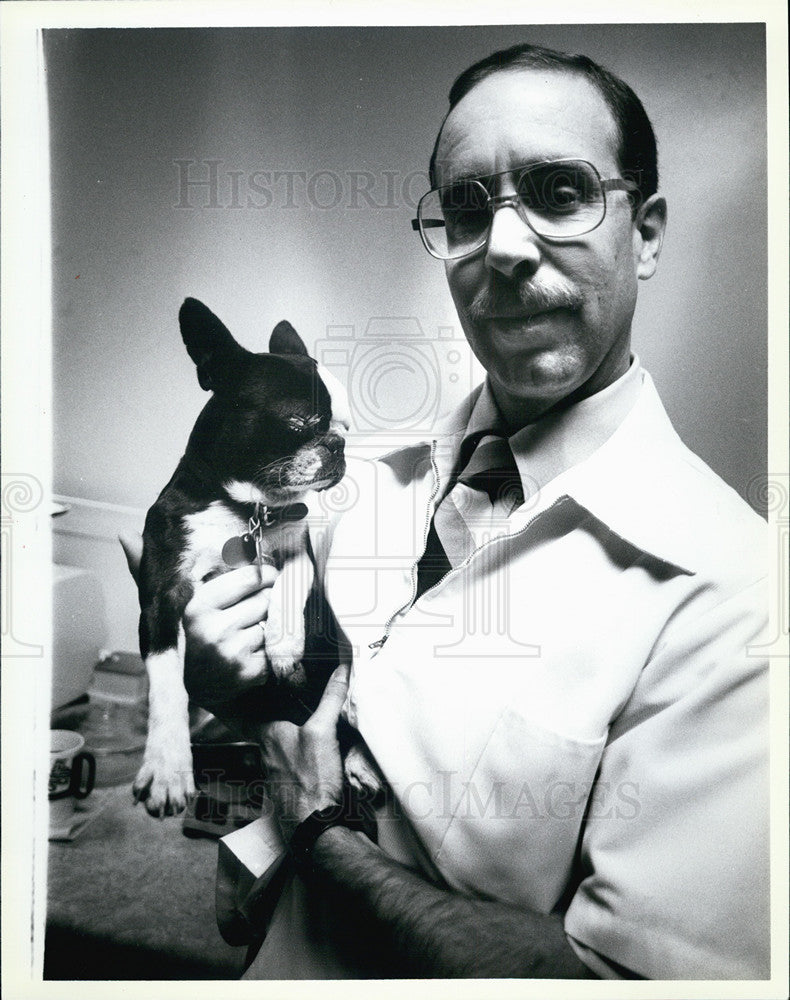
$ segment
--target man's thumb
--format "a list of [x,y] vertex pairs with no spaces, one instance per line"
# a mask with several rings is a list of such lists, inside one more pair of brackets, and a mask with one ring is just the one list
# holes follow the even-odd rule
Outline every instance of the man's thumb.
[[350,670],[350,664],[341,664],[334,671],[330,677],[321,699],[310,721],[316,723],[320,726],[324,724],[329,725],[335,724],[347,696]]

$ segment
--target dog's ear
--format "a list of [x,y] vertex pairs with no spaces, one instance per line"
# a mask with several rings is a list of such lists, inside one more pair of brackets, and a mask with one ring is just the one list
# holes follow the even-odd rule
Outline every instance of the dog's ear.
[[187,298],[182,305],[179,314],[179,323],[183,340],[189,354],[196,366],[200,387],[207,391],[215,391],[221,389],[231,368],[247,352],[235,340],[223,323],[201,302],[193,298]]
[[299,335],[290,323],[286,321],[280,321],[274,329],[270,337],[269,348],[270,353],[284,355],[295,355],[308,356],[308,352],[306,347]]

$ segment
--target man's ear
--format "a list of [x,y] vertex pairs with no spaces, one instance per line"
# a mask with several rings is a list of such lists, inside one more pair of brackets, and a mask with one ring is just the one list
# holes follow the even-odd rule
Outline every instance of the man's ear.
[[300,336],[289,322],[283,320],[278,323],[271,334],[269,345],[269,353],[284,355],[295,355],[308,356],[308,351]]
[[656,194],[650,197],[639,207],[634,224],[635,230],[635,249],[637,273],[638,278],[644,280],[649,279],[654,274],[663,243],[667,220],[667,206],[664,198]]
[[247,352],[235,340],[223,323],[201,302],[193,298],[187,298],[182,305],[179,314],[179,323],[183,340],[189,354],[196,366],[200,387],[207,391],[221,390],[232,367]]

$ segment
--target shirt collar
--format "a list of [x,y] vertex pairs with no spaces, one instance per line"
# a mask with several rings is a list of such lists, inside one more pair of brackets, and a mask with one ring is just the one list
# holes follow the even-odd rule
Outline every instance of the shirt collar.
[[[709,480],[710,470],[683,445],[671,424],[650,377],[635,357],[627,373],[618,382],[569,410],[564,429],[557,434],[567,448],[576,448],[569,440],[570,413],[581,406],[594,421],[596,430],[581,431],[585,443],[578,448],[588,453],[577,464],[568,466],[542,490],[546,500],[533,507],[535,514],[556,497],[568,496],[618,536],[649,554],[690,574],[705,557],[703,541],[699,539],[693,510],[709,501],[709,494],[701,492],[702,479]],[[443,422],[439,436],[379,452],[379,459],[393,466],[405,483],[413,476],[413,468],[421,465],[427,475],[431,474],[427,456],[433,444],[434,458],[442,482],[449,476],[478,401],[485,387],[479,388]],[[617,419],[620,423],[603,443],[597,444]],[[637,399],[632,400],[635,385]]]
[[641,389],[636,403],[611,436],[587,458],[560,477],[563,490],[617,535],[640,549],[688,573],[693,573],[706,556],[705,542],[700,533],[698,515],[711,501],[706,488],[712,473],[682,442],[672,426],[650,376],[643,370]]
[[[606,388],[562,411],[545,416],[510,435],[508,439],[522,483],[525,498],[530,498],[558,476],[589,458],[618,428],[639,397],[644,373],[638,358],[634,356],[627,371]],[[504,423],[487,380],[473,407],[463,439],[487,431],[504,434]]]

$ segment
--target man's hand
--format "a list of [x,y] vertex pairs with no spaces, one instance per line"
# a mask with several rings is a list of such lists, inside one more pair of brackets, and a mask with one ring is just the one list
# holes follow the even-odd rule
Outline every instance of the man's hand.
[[[198,588],[185,610],[183,620],[185,636],[185,685],[191,697],[200,705],[211,708],[231,702],[244,691],[261,683],[268,673],[263,630],[260,624],[267,616],[271,588],[278,573],[272,566],[250,565],[241,567],[214,578]],[[143,547],[142,538],[139,534],[123,533],[119,538],[132,576],[137,583]]]
[[272,586],[277,576],[277,570],[268,565],[248,565],[228,572],[212,579],[198,589],[186,607],[183,618],[186,645],[185,656],[185,683],[192,698],[207,708],[231,701],[246,690],[262,683],[269,673],[264,646],[264,633],[261,625],[266,619]]
[[261,727],[260,739],[269,795],[274,803],[277,817],[284,839],[289,841],[297,825],[315,811],[338,803],[341,799],[343,776],[341,758],[337,735],[337,724],[348,689],[349,667],[341,664],[332,674],[319,704],[312,716],[300,727],[286,721],[277,721]]

